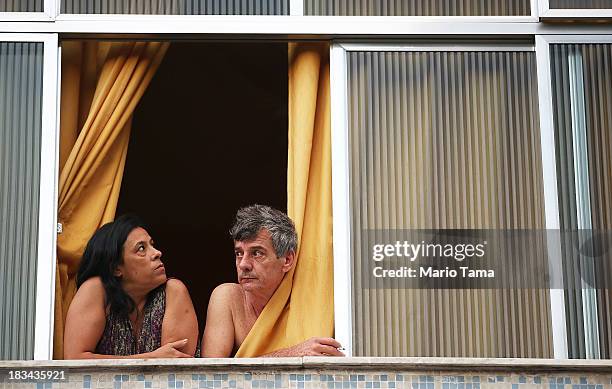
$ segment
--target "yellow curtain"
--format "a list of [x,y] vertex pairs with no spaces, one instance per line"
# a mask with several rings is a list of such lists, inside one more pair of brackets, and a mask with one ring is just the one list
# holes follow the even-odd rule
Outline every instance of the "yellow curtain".
[[101,43],[96,42],[65,42],[62,47],[63,55],[61,114],[59,196],[58,219],[63,226],[63,232],[58,235],[54,340],[54,359],[63,359],[63,336],[65,315],[76,290],[75,278],[81,256],[88,240],[98,227],[114,218],[127,151],[133,112],[160,63],[168,47],[169,43],[145,42]]
[[236,357],[253,357],[291,346],[314,336],[333,336],[334,327],[333,290],[331,159],[329,67],[328,45],[313,43],[289,44],[289,135],[288,158],[288,215],[294,220],[300,241],[297,264],[285,277],[238,351]]

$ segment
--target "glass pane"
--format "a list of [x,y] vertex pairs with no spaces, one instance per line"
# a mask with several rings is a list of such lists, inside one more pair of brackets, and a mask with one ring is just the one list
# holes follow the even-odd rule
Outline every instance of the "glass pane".
[[404,0],[337,0],[333,1],[325,0],[304,0],[305,15],[334,15],[357,16],[527,16],[531,15],[530,6],[530,0],[486,0],[482,1],[462,0],[457,1],[437,0],[410,1]]
[[547,289],[435,289],[381,288],[379,283],[362,279],[362,269],[364,229],[536,229],[545,227],[534,52],[349,52],[348,60],[351,220],[352,247],[354,354],[360,356],[512,357],[552,357],[549,293]]
[[44,12],[44,0],[0,0],[0,12]]
[[40,177],[40,152],[42,119],[41,115],[43,56],[43,43],[0,42],[0,359],[32,359],[34,348],[34,320],[35,310],[39,191]]
[[612,9],[612,0],[549,0],[549,5],[550,9]]
[[[572,231],[610,231],[612,227],[612,163],[610,156],[612,152],[612,87],[612,44],[553,44],[551,48],[551,68],[555,132],[560,223],[562,229]],[[612,303],[609,289],[596,284],[565,291],[569,358],[610,358],[610,347],[612,336],[610,325]],[[564,279],[580,279],[580,274],[611,273],[609,261],[597,261],[583,256],[577,257],[570,247],[562,247],[564,255]]]
[[91,0],[84,2],[80,0],[61,0],[61,13],[68,14],[145,14],[168,15],[289,15],[289,0],[252,0],[246,1],[224,0],[123,0],[119,1],[113,0]]

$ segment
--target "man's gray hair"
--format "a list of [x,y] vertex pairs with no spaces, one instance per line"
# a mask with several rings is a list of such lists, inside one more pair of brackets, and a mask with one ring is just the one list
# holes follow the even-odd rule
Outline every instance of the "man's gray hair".
[[273,247],[277,257],[285,256],[289,252],[296,252],[298,241],[297,235],[293,221],[284,213],[269,206],[255,204],[250,206],[244,207],[238,210],[236,215],[234,224],[230,230],[230,234],[235,241],[244,241],[254,239],[263,228],[268,231],[271,237]]

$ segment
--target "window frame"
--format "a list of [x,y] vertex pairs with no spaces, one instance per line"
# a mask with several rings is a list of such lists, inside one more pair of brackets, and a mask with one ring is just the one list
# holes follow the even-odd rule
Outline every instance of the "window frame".
[[551,9],[549,0],[537,0],[539,3],[539,14],[541,18],[546,19],[601,19],[612,18],[612,9],[555,9],[557,8]]
[[[550,145],[548,155],[543,156],[543,164],[546,163],[545,190],[547,197],[545,203],[546,209],[550,205],[551,211],[546,210],[547,220],[547,229],[560,229],[558,205],[555,140],[554,135],[554,119],[552,95],[551,61],[550,44],[612,44],[612,35],[573,35],[540,35],[535,37],[538,56],[537,60],[538,70],[538,87],[540,114],[540,127],[542,135],[542,145],[545,141]],[[565,301],[563,289],[551,290],[551,304],[560,306],[553,313],[553,331],[558,331],[557,337],[553,336],[556,350],[558,341],[563,353],[558,356],[555,352],[555,358],[568,358],[568,335],[565,325],[566,321],[565,312]],[[558,241],[552,249],[554,252],[551,257],[549,247],[549,257],[555,258],[558,263],[562,254]],[[561,329],[559,324],[555,328],[555,319],[564,324]],[[597,337],[593,342],[599,344],[599,333]]]
[[[454,44],[451,38],[444,43],[357,43],[349,41],[336,41],[330,46],[331,102],[333,221],[335,336],[346,348],[346,356],[353,356],[353,328],[351,306],[352,285],[350,269],[351,233],[349,169],[349,139],[347,75],[347,52],[354,51],[507,51],[534,51],[536,57],[537,79],[543,183],[545,206],[546,229],[559,228],[554,139],[554,130],[550,121],[546,120],[552,113],[552,97],[550,79],[550,60],[547,46],[543,46],[542,36],[536,36],[536,43],[528,46],[515,44],[463,43]],[[549,289],[551,302],[550,306],[554,359],[568,359],[564,294],[562,289]],[[557,242],[549,242],[549,265],[551,273],[556,269],[553,258],[560,258],[561,249]]]
[[47,22],[54,21],[56,16],[56,0],[43,0],[44,7],[42,12],[0,12],[0,22],[11,21],[15,21],[19,22],[26,21],[40,21]]
[[40,168],[39,210],[38,221],[36,292],[35,296],[34,355],[34,360],[45,360],[52,359],[53,347],[52,348],[54,321],[57,220],[57,172],[59,128],[58,114],[59,104],[59,63],[58,34],[0,34],[0,42],[43,42],[42,114]]

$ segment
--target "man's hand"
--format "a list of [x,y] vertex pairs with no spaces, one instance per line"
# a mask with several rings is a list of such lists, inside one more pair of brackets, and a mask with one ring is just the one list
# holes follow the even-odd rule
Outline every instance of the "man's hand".
[[341,348],[341,344],[332,338],[318,337],[313,337],[303,342],[291,347],[273,352],[262,356],[263,357],[281,357],[304,356],[345,356],[339,349]]

